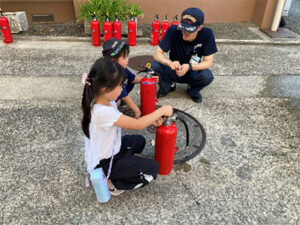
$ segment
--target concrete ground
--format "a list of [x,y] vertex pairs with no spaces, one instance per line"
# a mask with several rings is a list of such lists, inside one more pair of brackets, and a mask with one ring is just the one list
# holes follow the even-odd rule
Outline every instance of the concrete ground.
[[[202,91],[203,103],[195,104],[185,93],[185,85],[179,85],[176,91],[161,99],[160,104],[170,104],[196,117],[203,125],[207,134],[207,142],[205,148],[198,156],[181,166],[177,166],[169,176],[159,176],[157,180],[143,189],[128,191],[117,197],[113,197],[106,205],[97,202],[92,187],[85,189],[84,182],[85,171],[83,137],[80,127],[81,112],[80,105],[82,92],[81,75],[83,71],[88,71],[93,62],[100,56],[101,48],[95,48],[87,41],[61,41],[40,41],[36,38],[16,39],[14,43],[9,45],[0,44],[0,134],[1,190],[0,194],[1,208],[0,224],[219,224],[283,224],[300,225],[300,219],[300,59],[300,42],[279,42],[270,40],[264,36],[265,42],[225,42],[218,39],[218,49],[212,70],[215,76],[214,82]],[[139,42],[136,47],[131,48],[131,57],[146,54],[153,54],[155,48],[144,42]],[[138,101],[135,90],[132,96]]]
[[284,17],[286,24],[285,28],[286,28],[298,34],[300,34],[300,0],[292,0],[292,4],[289,11],[288,16]]

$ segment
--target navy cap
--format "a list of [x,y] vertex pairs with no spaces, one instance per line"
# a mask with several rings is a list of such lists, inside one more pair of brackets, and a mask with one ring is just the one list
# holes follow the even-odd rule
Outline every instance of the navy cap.
[[186,32],[192,33],[196,31],[199,27],[199,26],[203,24],[204,20],[204,13],[198,8],[188,8],[182,12],[181,21],[178,27],[178,29],[188,31]]

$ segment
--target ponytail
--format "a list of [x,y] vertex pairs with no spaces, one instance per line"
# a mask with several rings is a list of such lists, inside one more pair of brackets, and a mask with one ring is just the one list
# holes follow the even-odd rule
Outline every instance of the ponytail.
[[105,57],[97,60],[92,67],[86,79],[84,86],[83,95],[81,104],[83,113],[82,124],[81,122],[82,129],[86,137],[90,138],[89,130],[89,126],[91,119],[91,110],[94,100],[100,93],[101,89],[105,87],[109,91],[113,90],[116,87],[124,83],[126,79],[126,75],[124,69],[117,63],[113,61],[109,57]]
[[89,125],[91,118],[91,101],[92,103],[90,96],[90,84],[89,84],[86,82],[84,86],[82,102],[81,105],[82,105],[83,117],[81,127],[82,125],[82,129],[86,137],[87,136],[89,139]]

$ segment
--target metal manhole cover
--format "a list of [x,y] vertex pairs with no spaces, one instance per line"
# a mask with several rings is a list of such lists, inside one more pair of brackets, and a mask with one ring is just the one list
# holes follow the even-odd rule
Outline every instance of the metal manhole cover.
[[[205,145],[206,139],[206,135],[205,131],[203,127],[198,120],[197,120],[192,116],[180,110],[173,108],[175,114],[179,117],[183,119],[186,123],[188,127],[188,133],[187,133],[183,122],[176,120],[177,132],[177,140],[176,145],[179,150],[175,154],[174,164],[177,164],[185,162],[193,158],[201,152]],[[145,148],[141,154],[142,155],[148,158],[154,158],[155,148],[152,144],[155,139],[155,127],[154,132],[150,132],[148,128],[140,131],[128,130],[122,130],[123,135],[142,134],[146,139],[146,144]],[[119,110],[128,116],[133,116],[133,112],[127,108],[121,109]],[[189,145],[186,147],[187,142],[187,135],[189,139]]]
[[142,56],[137,56],[130,58],[128,65],[131,68],[135,70],[139,71],[148,63],[152,63],[153,60],[154,62],[153,55],[140,55]]

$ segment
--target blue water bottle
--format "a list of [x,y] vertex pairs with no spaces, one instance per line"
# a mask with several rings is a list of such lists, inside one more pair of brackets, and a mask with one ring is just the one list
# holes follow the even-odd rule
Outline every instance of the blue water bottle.
[[103,203],[108,202],[111,196],[109,191],[106,177],[102,169],[103,168],[96,168],[98,169],[94,169],[90,174],[91,175],[91,179],[96,195],[98,203],[99,202]]

